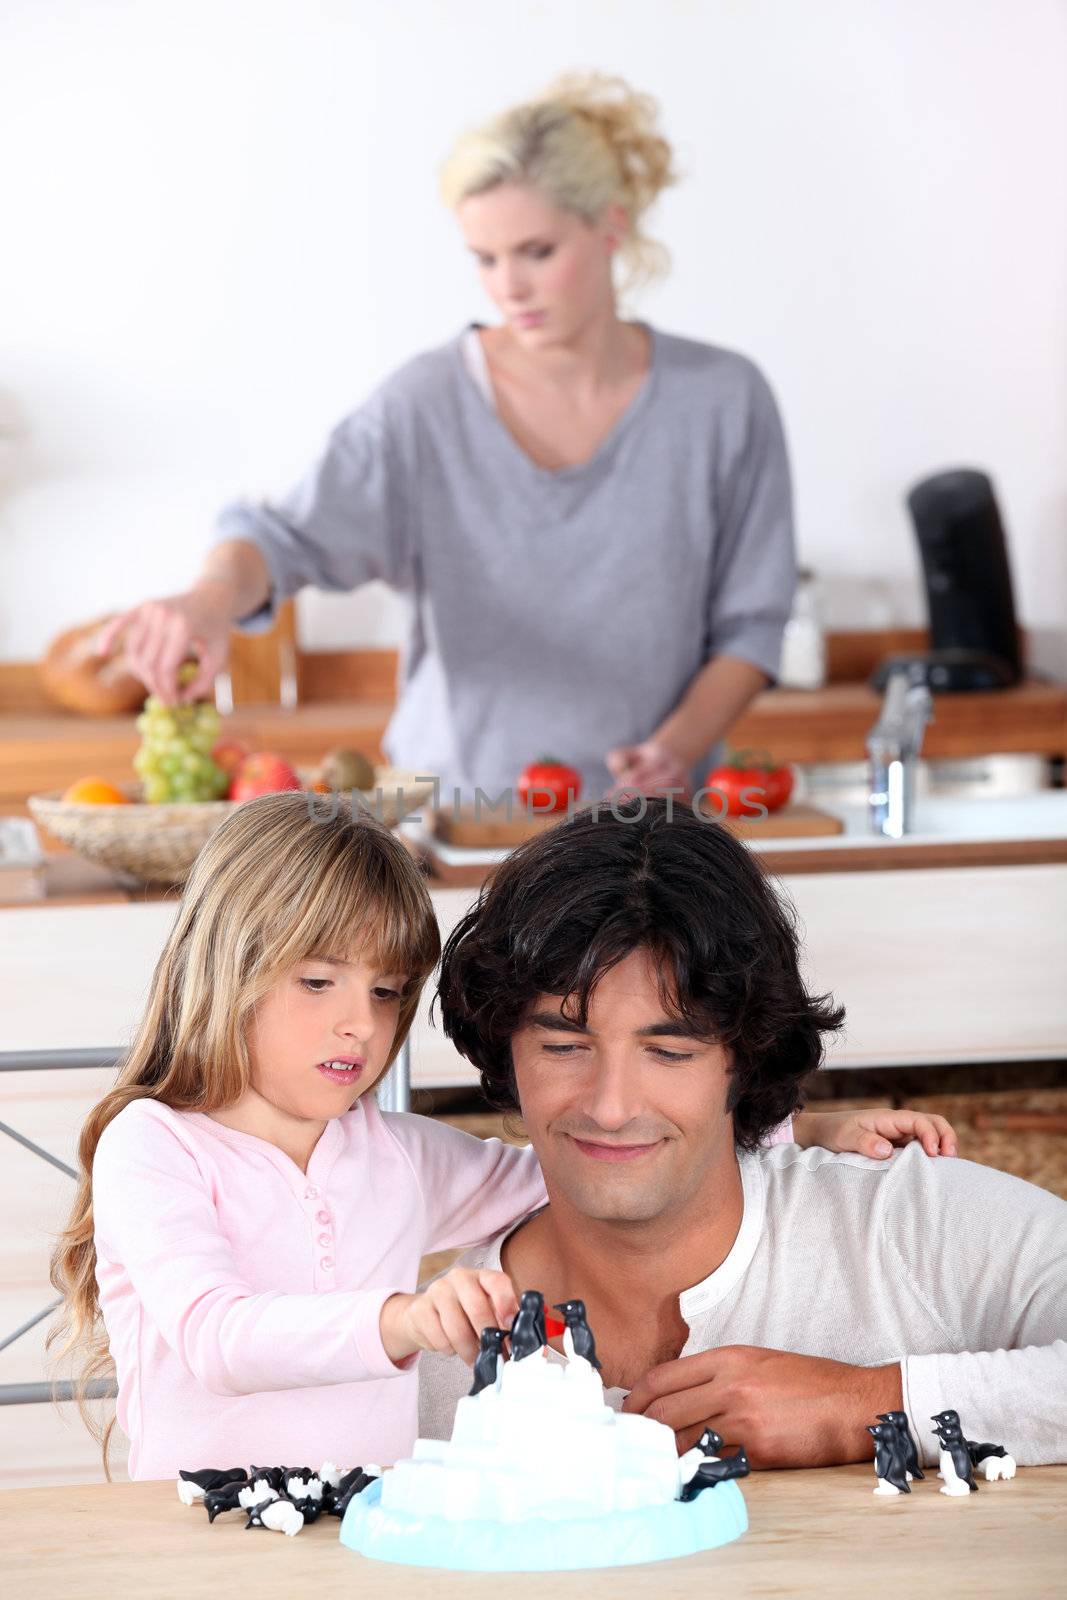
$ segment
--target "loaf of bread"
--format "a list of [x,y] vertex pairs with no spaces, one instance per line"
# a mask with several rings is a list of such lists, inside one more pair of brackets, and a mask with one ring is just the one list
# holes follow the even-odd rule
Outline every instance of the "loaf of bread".
[[39,676],[42,687],[51,699],[68,710],[90,715],[120,715],[140,710],[147,693],[144,684],[122,666],[120,655],[104,659],[93,653],[93,642],[108,617],[102,617],[64,631],[50,645],[39,666]]

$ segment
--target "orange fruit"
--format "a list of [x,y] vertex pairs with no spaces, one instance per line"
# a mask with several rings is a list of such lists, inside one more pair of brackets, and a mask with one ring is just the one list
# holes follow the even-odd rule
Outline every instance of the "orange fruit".
[[78,780],[69,787],[62,796],[63,802],[85,804],[130,804],[128,797],[113,784],[97,776],[89,776]]

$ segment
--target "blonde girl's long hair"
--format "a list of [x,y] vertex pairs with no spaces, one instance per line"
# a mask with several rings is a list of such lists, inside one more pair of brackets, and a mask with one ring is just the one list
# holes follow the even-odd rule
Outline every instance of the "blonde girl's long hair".
[[99,1307],[91,1179],[93,1158],[103,1130],[131,1101],[153,1098],[173,1108],[207,1112],[236,1102],[250,1082],[245,1032],[256,1005],[284,972],[309,957],[360,950],[361,957],[384,971],[405,974],[398,1025],[388,1061],[391,1065],[409,1032],[423,986],[441,954],[437,922],[423,878],[403,846],[384,826],[339,798],[292,792],[263,796],[240,806],[213,834],[197,858],[154,974],[144,1015],[114,1085],[86,1118],[79,1144],[80,1181],[69,1224],[59,1239],[52,1257],[51,1278],[64,1300],[47,1342],[75,1365],[74,1395],[86,1425],[101,1442],[106,1476],[113,1417],[105,1429],[88,1408],[89,1389],[114,1373]]
[[616,77],[590,71],[563,74],[532,100],[509,109],[460,136],[440,171],[440,188],[446,204],[453,210],[462,200],[508,181],[526,182],[541,188],[560,209],[574,212],[591,223],[609,203],[621,203],[629,219],[629,231],[619,250],[625,273],[619,289],[631,289],[665,273],[670,263],[666,247],[644,234],[640,221],[663,188],[678,181],[671,147],[659,131],[657,102]]

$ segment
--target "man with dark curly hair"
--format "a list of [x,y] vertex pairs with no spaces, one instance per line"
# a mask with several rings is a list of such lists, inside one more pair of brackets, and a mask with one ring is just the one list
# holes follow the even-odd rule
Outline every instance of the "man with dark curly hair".
[[[550,1204],[463,1260],[471,1267],[504,1267],[519,1290],[537,1287],[550,1305],[579,1297],[585,1302],[609,1402],[669,1423],[685,1450],[710,1426],[761,1466],[819,1465],[870,1458],[869,1424],[879,1413],[906,1410],[927,1462],[937,1459],[929,1418],[950,1403],[976,1435],[1005,1441],[1019,1463],[1067,1459],[1067,1204],[1022,1180],[961,1160],[929,1159],[914,1142],[887,1162],[764,1141],[801,1104],[803,1080],[821,1063],[824,1037],[841,1027],[844,1011],[804,987],[794,920],[745,847],[688,808],[640,798],[600,815],[583,812],[514,852],[446,943],[439,987],[444,1031],[477,1068],[490,1103],[520,1113],[543,1169]],[[422,1434],[446,1438],[471,1372],[458,1357],[422,1357]]]

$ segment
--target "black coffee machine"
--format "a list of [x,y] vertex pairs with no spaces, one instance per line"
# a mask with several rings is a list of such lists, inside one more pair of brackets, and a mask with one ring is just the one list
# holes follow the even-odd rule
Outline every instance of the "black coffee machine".
[[880,691],[893,671],[905,671],[912,682],[925,684],[934,692],[960,692],[1006,688],[1021,680],[1022,667],[1005,535],[990,478],[981,471],[963,469],[936,474],[914,486],[907,498],[922,555],[931,643],[930,651],[891,656],[879,663],[869,682]]

